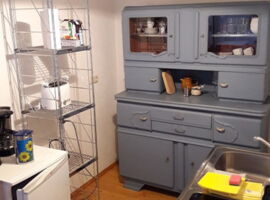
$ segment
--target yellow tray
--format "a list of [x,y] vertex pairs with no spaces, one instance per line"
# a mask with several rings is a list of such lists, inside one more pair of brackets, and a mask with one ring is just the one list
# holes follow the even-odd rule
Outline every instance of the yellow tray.
[[239,186],[230,185],[229,182],[230,176],[228,175],[220,174],[212,172],[207,172],[200,180],[198,183],[198,185],[202,188],[214,193],[216,192],[231,195],[237,195],[242,187],[245,180],[245,178],[242,178],[242,180]]

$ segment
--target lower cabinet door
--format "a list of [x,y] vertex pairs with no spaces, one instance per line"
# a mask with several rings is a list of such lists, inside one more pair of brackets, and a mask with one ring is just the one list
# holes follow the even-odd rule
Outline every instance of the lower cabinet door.
[[197,145],[190,144],[186,144],[185,149],[185,182],[186,186],[192,179],[203,162],[205,160],[212,149],[212,147],[201,146]]
[[177,189],[179,191],[183,190],[185,186],[185,182],[184,167],[185,158],[184,151],[184,144],[182,143],[175,143],[175,189]]
[[172,188],[174,183],[174,172],[173,149],[173,142],[165,140],[154,138],[137,135],[127,134],[129,133],[118,132],[118,141],[119,159],[119,163],[120,175],[142,181]]

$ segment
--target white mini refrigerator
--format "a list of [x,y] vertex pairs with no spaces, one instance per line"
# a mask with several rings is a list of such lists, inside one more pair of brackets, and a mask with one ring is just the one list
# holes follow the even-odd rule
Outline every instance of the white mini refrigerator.
[[0,200],[69,200],[70,198],[69,170],[68,163],[68,156],[67,152],[48,148],[39,146],[34,146],[34,161],[24,164],[17,165],[14,156],[12,157],[2,159],[3,163],[0,166]]

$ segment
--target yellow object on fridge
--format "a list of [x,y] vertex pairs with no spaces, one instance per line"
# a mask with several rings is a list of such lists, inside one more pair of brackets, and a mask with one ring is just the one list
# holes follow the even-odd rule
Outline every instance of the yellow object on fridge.
[[220,174],[212,172],[207,172],[200,180],[198,183],[200,187],[206,190],[211,193],[222,194],[229,195],[227,196],[235,195],[239,194],[241,187],[242,187],[245,180],[245,178],[241,178],[241,182],[239,186],[231,185],[229,183],[230,176],[225,174]]

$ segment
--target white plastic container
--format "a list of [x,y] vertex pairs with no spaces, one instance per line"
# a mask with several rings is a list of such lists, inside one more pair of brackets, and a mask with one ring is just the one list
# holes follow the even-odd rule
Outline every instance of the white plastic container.
[[66,81],[60,81],[58,84],[56,81],[48,83],[48,82],[42,84],[41,91],[41,105],[43,109],[54,110],[56,110],[60,108],[59,94],[59,90],[60,88],[61,102],[63,108],[71,103],[70,94],[70,86],[68,82]]

